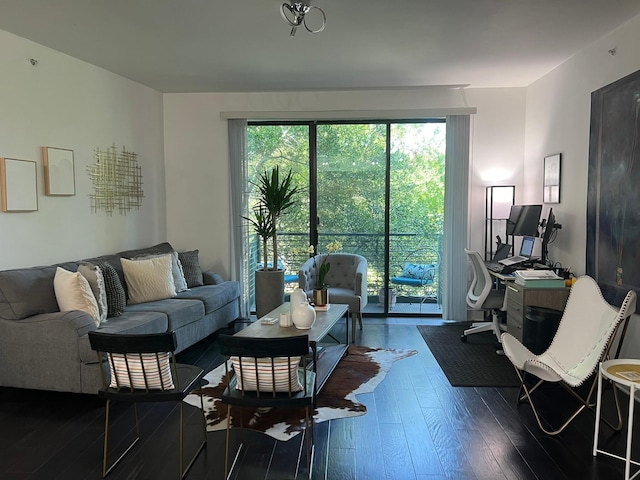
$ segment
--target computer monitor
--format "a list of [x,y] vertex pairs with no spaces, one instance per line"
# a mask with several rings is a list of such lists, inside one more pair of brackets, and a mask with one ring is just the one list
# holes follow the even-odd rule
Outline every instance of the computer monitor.
[[542,204],[536,205],[513,205],[507,225],[508,234],[519,236],[526,236],[537,237],[540,217],[542,209]]
[[523,236],[522,242],[519,254],[521,256],[529,258],[533,256],[533,250],[535,243],[535,237],[531,236]]
[[550,208],[545,224],[544,232],[542,237],[541,254],[541,263],[545,264],[548,260],[548,246],[551,237],[556,228],[555,217],[554,213],[552,208]]
[[512,205],[510,209],[510,214],[507,220],[506,233],[508,235],[514,235],[515,228],[522,211],[523,207],[522,205]]

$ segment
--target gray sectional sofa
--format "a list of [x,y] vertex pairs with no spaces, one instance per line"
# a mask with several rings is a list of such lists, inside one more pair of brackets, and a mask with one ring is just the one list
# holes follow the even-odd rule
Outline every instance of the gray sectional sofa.
[[[54,289],[54,278],[57,266],[73,272],[77,271],[80,260],[55,265],[0,271],[0,386],[95,394],[103,384],[96,354],[90,347],[87,332],[97,329],[104,332],[134,334],[175,331],[179,352],[236,320],[239,315],[239,284],[234,281],[225,281],[215,272],[202,272],[202,285],[180,292],[174,297],[126,306],[120,316],[109,317],[98,326],[91,316],[79,310],[60,312]],[[126,292],[126,283],[120,259],[137,257],[141,255],[170,253],[173,249],[169,243],[162,243],[152,247],[84,260],[96,263],[105,261],[114,267]]]

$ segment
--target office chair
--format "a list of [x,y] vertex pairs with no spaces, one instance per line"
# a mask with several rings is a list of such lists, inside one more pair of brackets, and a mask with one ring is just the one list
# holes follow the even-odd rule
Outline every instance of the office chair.
[[[173,353],[178,345],[174,332],[155,334],[142,334],[128,335],[89,331],[88,336],[91,347],[97,354],[101,369],[104,386],[99,392],[99,397],[106,399],[106,408],[103,456],[103,477],[107,476],[110,472],[140,439],[137,402],[176,402],[179,407],[180,416],[179,431],[179,453],[178,478],[183,479],[206,444],[206,423],[204,414],[199,414],[202,419],[202,440],[187,467],[184,466],[183,409],[184,399],[194,388],[201,387],[204,370],[195,366],[176,363]],[[136,427],[136,438],[112,464],[108,467],[108,458],[110,406],[112,401],[120,401],[134,404]],[[200,394],[201,408],[204,413],[202,396]]]
[[[302,335],[283,338],[265,338],[243,337],[221,334],[218,338],[221,353],[225,359],[225,370],[228,381],[220,402],[227,405],[227,418],[231,420],[232,406],[239,407],[240,425],[244,429],[243,408],[255,409],[268,408],[305,409],[305,428],[304,432],[307,457],[307,479],[311,478],[314,442],[314,421],[313,416],[316,398],[315,373],[308,368],[309,341],[307,335]],[[230,421],[227,421],[225,455],[225,478],[229,479],[242,449],[242,443],[238,449],[231,467],[229,465]]]
[[499,344],[501,340],[502,331],[506,331],[506,325],[500,321],[500,311],[506,311],[506,296],[504,290],[497,290],[493,288],[493,282],[489,272],[478,252],[466,249],[465,251],[471,263],[473,270],[473,278],[466,297],[467,304],[473,309],[491,313],[492,321],[473,322],[471,327],[465,330],[461,336],[461,341],[466,342],[468,335],[488,331],[493,331]]
[[[502,343],[505,354],[514,366],[521,382],[521,388],[518,403],[527,400],[531,407],[539,427],[547,435],[556,435],[563,431],[582,410],[593,407],[592,399],[598,376],[594,374],[600,362],[607,359],[619,325],[635,312],[636,302],[636,294],[632,289],[628,292],[619,309],[610,305],[604,298],[595,280],[587,276],[581,276],[572,287],[560,324],[551,344],[546,351],[539,355],[535,355],[513,336],[507,333],[502,335]],[[570,414],[567,420],[557,428],[547,428],[543,425],[532,395],[545,382],[553,382],[561,385],[580,402],[578,408]],[[593,380],[591,386],[584,397],[575,389],[587,381],[591,376]],[[620,429],[622,424],[617,394],[614,389],[618,418],[618,426],[609,425],[616,430]],[[537,381],[532,387],[528,387],[524,380],[527,374],[536,377]],[[549,399],[548,393],[540,400],[548,405]]]

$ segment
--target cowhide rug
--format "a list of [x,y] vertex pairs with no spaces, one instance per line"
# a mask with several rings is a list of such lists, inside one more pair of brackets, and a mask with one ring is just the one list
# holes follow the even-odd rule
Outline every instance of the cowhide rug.
[[[341,360],[318,395],[317,406],[314,417],[316,423],[333,419],[364,415],[367,407],[356,400],[356,395],[372,392],[385,377],[393,362],[417,354],[416,350],[386,349],[377,349],[350,345],[348,355]],[[240,407],[231,408],[231,427],[240,427],[240,418],[244,419],[245,428],[249,428],[266,433],[276,439],[285,441],[294,437],[302,430],[304,423],[304,409],[259,409],[245,408],[241,418]],[[195,407],[200,407],[199,393],[204,394],[204,406],[208,431],[225,430],[227,425],[227,406],[219,401],[226,384],[224,363],[205,376],[208,386],[196,390],[184,400]]]

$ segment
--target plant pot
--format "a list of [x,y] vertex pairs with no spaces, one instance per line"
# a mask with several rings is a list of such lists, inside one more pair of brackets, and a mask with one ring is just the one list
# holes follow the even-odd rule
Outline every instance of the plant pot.
[[[388,288],[390,304],[389,303],[389,308],[391,308],[395,306],[397,301],[397,292],[396,290],[392,288]],[[386,301],[386,297],[384,288],[380,288],[378,292],[378,296],[379,302],[380,304],[384,305]]]
[[322,289],[313,289],[313,301],[316,306],[325,306],[329,304],[329,293],[327,287]]
[[255,294],[256,314],[257,318],[261,318],[284,303],[284,270],[257,270],[255,273]]

